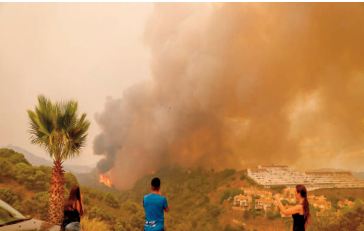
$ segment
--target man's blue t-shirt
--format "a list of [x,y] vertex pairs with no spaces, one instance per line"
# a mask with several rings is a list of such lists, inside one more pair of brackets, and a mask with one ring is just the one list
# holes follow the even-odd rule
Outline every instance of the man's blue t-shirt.
[[145,221],[144,230],[147,231],[160,231],[164,230],[164,211],[168,206],[167,199],[163,196],[154,193],[150,193],[150,194],[145,195],[143,199],[143,204],[145,212]]

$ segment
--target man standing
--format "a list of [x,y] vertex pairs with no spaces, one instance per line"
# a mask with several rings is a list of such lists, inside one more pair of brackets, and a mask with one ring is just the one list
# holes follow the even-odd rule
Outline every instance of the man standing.
[[148,194],[144,196],[143,201],[143,205],[145,212],[145,220],[144,231],[165,231],[164,222],[164,212],[168,212],[168,205],[166,197],[162,196],[160,192],[160,187],[161,183],[159,178],[153,178],[151,182],[151,193]]

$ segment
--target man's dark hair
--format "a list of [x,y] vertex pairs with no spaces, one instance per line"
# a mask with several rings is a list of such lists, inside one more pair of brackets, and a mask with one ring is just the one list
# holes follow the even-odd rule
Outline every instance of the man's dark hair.
[[157,177],[156,177],[152,179],[151,184],[151,185],[154,190],[159,190],[160,188],[161,182],[159,178]]

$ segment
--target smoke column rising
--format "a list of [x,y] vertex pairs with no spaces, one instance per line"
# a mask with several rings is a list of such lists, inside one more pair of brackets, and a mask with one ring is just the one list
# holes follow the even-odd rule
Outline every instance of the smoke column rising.
[[94,153],[106,156],[98,165],[100,172],[110,171],[114,183],[120,188],[130,187],[137,178],[165,166],[176,165],[187,167],[199,166],[218,169],[229,167],[239,168],[259,164],[289,164],[299,167],[339,167],[357,169],[363,165],[364,73],[364,4],[348,3],[249,3],[235,4],[157,4],[145,31],[146,43],[151,48],[152,59],[151,63],[152,79],[128,89],[122,99],[108,99],[103,112],[96,117],[102,132],[94,141]]

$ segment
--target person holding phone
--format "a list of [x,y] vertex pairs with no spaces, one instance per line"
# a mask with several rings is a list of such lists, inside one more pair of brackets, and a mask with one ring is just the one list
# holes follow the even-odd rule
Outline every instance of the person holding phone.
[[279,209],[281,213],[287,216],[292,215],[293,221],[293,231],[305,231],[306,229],[307,224],[310,217],[309,203],[307,197],[307,190],[305,186],[303,185],[296,185],[296,205],[295,205],[291,207],[287,208],[282,204],[278,194],[275,195],[275,204]]

